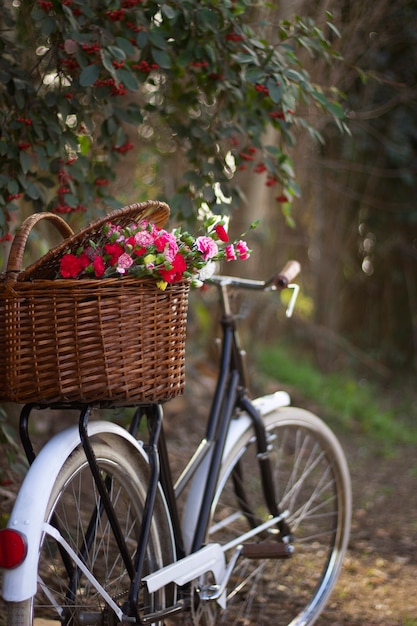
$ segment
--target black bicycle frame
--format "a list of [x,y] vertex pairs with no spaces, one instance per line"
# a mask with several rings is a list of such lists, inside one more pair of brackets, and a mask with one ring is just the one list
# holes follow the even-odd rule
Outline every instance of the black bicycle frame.
[[[219,477],[225,444],[231,420],[236,408],[244,410],[252,420],[257,443],[257,449],[265,500],[272,516],[278,516],[279,512],[274,495],[272,474],[269,461],[267,436],[262,419],[247,395],[244,360],[238,344],[235,316],[226,312],[221,320],[223,342],[221,352],[219,374],[206,429],[206,440],[211,457],[199,513],[191,550],[196,551],[204,545],[210,520],[211,508]],[[126,614],[140,621],[137,610],[143,564],[145,559],[158,485],[162,487],[170,514],[175,540],[178,559],[185,556],[181,528],[166,444],[161,407],[157,405],[140,406],[133,417],[129,431],[136,438],[142,418],[146,417],[150,434],[148,443],[145,447],[150,465],[150,476],[138,544],[133,563],[127,548],[112,505],[108,496],[109,486],[101,475],[87,431],[91,406],[78,404],[65,407],[80,409],[79,429],[81,441],[100,495],[100,500],[93,517],[101,514],[104,509],[107,516],[131,581],[128,602],[123,609]],[[23,444],[30,464],[35,457],[28,433],[28,418],[34,405],[28,405],[22,409],[20,431]],[[70,579],[69,594],[74,593],[79,573],[62,555]],[[91,538],[87,534],[86,543],[79,548],[81,560]],[[285,537],[290,531],[283,521],[280,526],[281,534]],[[246,502],[244,493],[237,493],[240,500]],[[249,504],[245,515],[250,519]],[[88,526],[94,528],[93,518]]]

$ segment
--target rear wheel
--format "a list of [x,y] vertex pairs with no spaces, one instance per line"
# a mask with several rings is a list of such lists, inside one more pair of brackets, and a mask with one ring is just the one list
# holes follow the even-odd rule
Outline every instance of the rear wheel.
[[[127,599],[130,581],[108,520],[100,504],[100,498],[83,450],[80,446],[71,455],[61,469],[50,498],[45,521],[58,528],[61,536],[88,567],[88,569],[118,606],[122,606]],[[35,597],[26,602],[9,603],[8,626],[43,626],[57,624],[68,626],[91,626],[118,623],[115,614],[85,575],[80,572],[68,550],[63,552],[61,547],[53,537],[45,532],[41,541],[38,575],[38,591]],[[119,437],[104,438],[97,434],[91,440],[98,465],[131,557],[135,555],[148,483],[148,468],[144,460],[134,451],[129,443]],[[159,496],[151,528],[151,533],[144,566],[144,575],[151,572],[174,559],[170,529],[162,500]],[[152,596],[140,595],[138,608],[141,615],[163,608],[167,601],[163,590]]]
[[[276,526],[248,541],[251,545],[243,548],[247,555],[239,558],[228,584],[227,595],[227,608],[213,620],[213,605],[204,608],[205,602],[200,604],[195,623],[222,624],[288,625],[299,626],[313,623],[322,611],[337,580],[342,564],[349,536],[351,505],[350,479],[344,454],[336,438],[325,424],[311,413],[295,408],[283,408],[265,417],[264,421],[268,432],[276,501],[281,512],[287,511],[286,523],[290,526],[293,555],[289,558],[265,558],[277,550],[276,545],[290,539],[284,537]],[[270,516],[264,502],[258,467],[256,444],[250,429],[237,442],[224,464],[213,509],[213,514],[208,540],[225,544],[246,532],[253,526],[266,521]],[[257,544],[264,542],[263,554]],[[226,555],[229,561],[232,552]]]

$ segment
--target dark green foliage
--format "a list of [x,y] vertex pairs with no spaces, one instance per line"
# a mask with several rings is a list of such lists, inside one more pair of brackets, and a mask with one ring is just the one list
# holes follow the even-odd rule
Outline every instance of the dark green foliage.
[[[46,0],[13,2],[0,0],[0,230],[6,233],[12,212],[17,210],[21,197],[32,203],[34,211],[47,209],[60,213],[117,205],[107,186],[114,179],[116,163],[135,146],[128,129],[145,124],[173,141],[188,170],[169,203],[185,217],[190,217],[204,201],[217,212],[226,210],[220,196],[238,201],[240,195],[233,185],[234,170],[264,164],[269,175],[279,183],[289,203],[298,190],[285,146],[293,144],[292,125],[303,122],[296,107],[310,101],[328,112],[342,127],[343,111],[337,99],[327,95],[311,81],[298,56],[300,50],[329,59],[337,57],[324,33],[312,20],[275,21],[274,12],[265,5],[261,10],[248,0],[179,0],[163,3],[152,0]],[[260,138],[271,123],[280,138],[273,150],[265,153]]]

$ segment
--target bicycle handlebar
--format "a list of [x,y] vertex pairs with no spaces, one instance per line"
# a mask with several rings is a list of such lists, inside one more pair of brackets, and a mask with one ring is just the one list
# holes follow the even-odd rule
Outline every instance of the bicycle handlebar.
[[222,286],[230,286],[245,289],[262,291],[279,289],[281,290],[287,288],[300,272],[301,269],[300,262],[293,260],[287,262],[283,269],[269,279],[265,281],[254,280],[222,275],[214,275],[209,278],[207,282]]

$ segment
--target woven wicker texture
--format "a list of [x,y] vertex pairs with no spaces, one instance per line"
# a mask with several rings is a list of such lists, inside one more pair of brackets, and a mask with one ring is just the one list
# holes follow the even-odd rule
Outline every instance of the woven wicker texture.
[[43,274],[55,276],[61,254],[97,236],[105,221],[126,225],[144,217],[162,226],[170,210],[161,203],[144,203],[126,207],[99,220],[89,227],[69,237],[25,271],[26,280],[17,271],[27,238],[26,225],[19,236],[6,274],[0,284],[0,349],[5,356],[4,364],[0,369],[0,398],[21,403],[31,402],[44,404],[82,402],[104,405],[129,405],[153,402],[164,402],[180,394],[184,387],[185,338],[189,283],[184,281],[170,285],[162,292],[153,279],[128,277],[69,280],[65,279],[33,278]]

